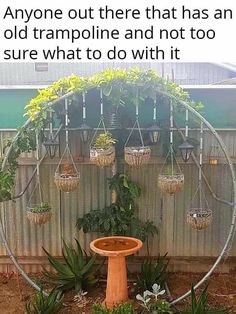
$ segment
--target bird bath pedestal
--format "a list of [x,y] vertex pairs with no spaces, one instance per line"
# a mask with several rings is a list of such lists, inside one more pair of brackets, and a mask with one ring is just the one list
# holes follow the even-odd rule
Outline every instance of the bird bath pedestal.
[[108,257],[108,267],[107,280],[106,297],[104,301],[104,305],[109,309],[120,303],[124,302],[128,300],[127,275],[126,266],[126,262],[125,257],[133,254],[137,252],[142,246],[142,241],[135,238],[119,236],[113,236],[109,237],[99,238],[90,243],[90,247],[92,250],[100,255]]

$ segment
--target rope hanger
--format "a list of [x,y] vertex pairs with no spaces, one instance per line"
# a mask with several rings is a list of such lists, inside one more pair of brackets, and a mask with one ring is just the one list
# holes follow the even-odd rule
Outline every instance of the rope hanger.
[[104,122],[104,115],[103,96],[103,92],[101,88],[100,93],[100,119],[97,127],[96,128],[90,143],[90,145],[91,147],[93,143],[100,128],[101,125],[105,134],[106,132],[107,134],[107,130]]
[[68,124],[69,126],[68,108],[68,99],[65,99],[65,148],[63,153],[61,157],[55,172],[56,174],[59,173],[59,169],[62,162],[65,156],[67,160],[71,160],[71,162],[77,175],[79,176],[79,174],[78,170],[76,166],[70,150],[69,143],[69,131]]
[[174,126],[173,111],[173,105],[171,100],[170,103],[170,116],[169,120],[170,128],[170,135],[169,139],[170,143],[170,147],[168,152],[164,161],[164,163],[161,169],[161,174],[163,171],[163,170],[167,163],[169,157],[170,157],[171,165],[171,173],[172,175],[176,174],[174,164],[176,164],[178,170],[180,175],[182,173],[181,169],[175,155],[173,147],[173,130]]
[[196,191],[191,202],[191,205],[196,198],[198,194],[199,196],[199,200],[198,198],[200,213],[203,209],[204,211],[204,200],[207,207],[208,209],[209,207],[209,205],[205,195],[203,191],[202,182],[202,175],[203,157],[203,122],[201,122],[200,131],[200,148],[199,159],[199,163],[198,182],[198,186]]
[[135,130],[138,130],[141,144],[141,147],[144,147],[144,143],[142,134],[139,121],[139,115],[138,98],[138,91],[136,92],[136,96],[135,113],[135,121],[133,126],[129,134],[125,143],[124,147],[126,147],[132,135]]
[[40,180],[40,162],[39,145],[39,135],[37,131],[36,133],[36,169],[36,182],[34,187],[30,195],[27,205],[27,207],[31,208],[33,204],[31,202],[33,197],[37,190],[38,190],[39,202],[40,204],[43,203],[43,191]]

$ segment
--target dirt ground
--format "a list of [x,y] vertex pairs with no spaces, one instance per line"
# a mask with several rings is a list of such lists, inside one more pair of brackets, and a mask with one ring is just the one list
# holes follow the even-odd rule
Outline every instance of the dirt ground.
[[[15,274],[0,274],[0,314],[24,314],[25,303],[31,298],[35,291],[19,276]],[[231,307],[231,313],[236,313],[236,274],[216,274],[210,279],[209,290],[209,300],[210,304],[219,307],[219,306],[226,307]],[[65,299],[67,306],[61,310],[60,314],[86,314],[91,313],[91,307],[94,303],[98,303],[102,301],[104,297],[105,285],[105,281],[101,281],[96,287],[91,289],[86,296],[80,301],[74,292],[70,292],[66,294]],[[198,275],[189,273],[180,273],[176,274],[170,274],[168,282],[169,288],[173,297],[179,296],[188,290],[192,283],[196,283],[202,275]],[[176,306],[178,308],[183,308],[188,304],[189,300],[185,300]],[[134,293],[133,283],[129,282],[129,286],[130,294]],[[34,275],[32,277],[36,282],[40,280],[40,275]]]

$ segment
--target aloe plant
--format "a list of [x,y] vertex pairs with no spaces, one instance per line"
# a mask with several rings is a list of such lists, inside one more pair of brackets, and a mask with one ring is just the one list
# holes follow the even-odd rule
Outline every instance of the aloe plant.
[[179,313],[184,314],[225,314],[229,313],[227,309],[213,309],[209,307],[207,303],[208,299],[208,295],[207,291],[208,287],[207,285],[198,298],[197,297],[194,290],[194,288],[192,285],[191,292],[191,307],[188,309],[184,310]]
[[54,273],[44,270],[44,274],[49,282],[53,284],[58,289],[65,290],[69,290],[74,289],[79,292],[88,286],[94,285],[98,281],[95,277],[94,265],[95,263],[96,255],[89,257],[86,255],[84,255],[79,243],[76,239],[76,249],[75,247],[67,245],[63,240],[64,246],[62,253],[63,257],[63,262],[58,261],[56,258],[51,255],[43,248],[48,258],[50,265],[57,271]]
[[162,289],[167,279],[167,272],[166,270],[168,266],[169,261],[167,259],[167,252],[164,256],[160,256],[155,260],[148,258],[144,260],[141,266],[141,271],[137,279],[137,289],[140,291],[151,290],[153,285],[156,284],[160,285]]
[[25,307],[26,311],[27,314],[54,314],[58,312],[63,306],[63,297],[59,292],[55,291],[51,291],[49,295],[45,296],[42,291],[41,291],[34,295],[34,296],[32,300],[27,303]]

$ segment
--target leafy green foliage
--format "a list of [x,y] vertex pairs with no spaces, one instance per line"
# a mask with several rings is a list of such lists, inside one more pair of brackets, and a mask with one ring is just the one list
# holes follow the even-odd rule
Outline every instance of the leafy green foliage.
[[99,304],[95,304],[92,309],[92,314],[137,314],[137,313],[134,308],[132,304],[130,303],[123,303],[125,304],[121,304],[114,308],[110,310],[105,308],[101,305]]
[[78,292],[89,286],[93,285],[98,281],[95,277],[94,265],[95,263],[96,255],[89,257],[86,255],[84,255],[79,243],[76,239],[76,248],[68,245],[64,242],[64,247],[62,252],[63,258],[63,262],[58,261],[56,258],[51,255],[44,249],[47,256],[50,264],[57,273],[53,273],[46,270],[44,270],[44,274],[47,278],[49,282],[53,284],[58,289],[65,290],[69,290],[74,289]]
[[47,117],[47,111],[52,109],[46,107],[47,104],[52,101],[58,100],[61,95],[68,93],[72,91],[80,93],[96,88],[98,89],[102,88],[105,96],[110,103],[116,106],[121,105],[134,105],[137,101],[137,94],[139,103],[143,103],[146,98],[150,98],[155,99],[158,91],[162,91],[176,98],[173,102],[174,106],[179,100],[186,101],[191,106],[198,110],[202,107],[202,103],[196,103],[190,100],[189,94],[173,82],[160,77],[155,70],[141,70],[137,67],[129,69],[107,69],[89,78],[87,77],[81,77],[74,75],[60,79],[45,89],[39,91],[37,96],[28,103],[26,107],[26,115],[30,117],[32,121],[43,120]]
[[12,191],[14,184],[14,172],[7,170],[0,170],[0,202],[6,201],[11,199],[12,195]]
[[109,185],[110,190],[114,190],[116,192],[117,198],[116,203],[122,208],[129,210],[133,208],[134,206],[135,199],[139,197],[141,193],[141,189],[136,183],[129,179],[128,175],[124,173],[116,173],[112,178],[108,179]]
[[51,291],[49,295],[45,296],[42,291],[41,291],[34,295],[34,296],[32,300],[26,304],[26,313],[29,314],[56,314],[63,306],[63,297],[59,292],[55,291]]
[[89,213],[85,214],[83,218],[78,218],[77,223],[78,230],[83,229],[84,233],[91,232],[95,232],[100,233],[106,236],[109,235],[126,235],[129,230],[131,217],[131,212],[128,212],[121,208],[116,204],[111,204],[111,205],[101,210],[94,210]]
[[161,288],[163,288],[168,276],[167,271],[168,264],[169,262],[167,258],[167,252],[164,256],[160,256],[155,260],[150,259],[152,258],[146,258],[148,259],[144,260],[141,266],[141,271],[137,278],[137,290],[140,291],[151,290],[153,285],[156,284],[160,285]]
[[194,290],[193,286],[192,285],[191,292],[191,307],[188,309],[181,311],[182,314],[225,314],[229,313],[227,309],[213,309],[209,307],[207,303],[208,299],[208,295],[207,291],[208,287],[207,285],[198,298],[197,297]]
[[141,221],[135,216],[134,211],[135,199],[140,196],[141,189],[137,184],[130,180],[127,174],[122,174],[118,173],[109,180],[109,188],[115,191],[117,196],[116,202],[100,210],[93,210],[86,214],[82,218],[78,218],[76,225],[80,231],[81,228],[85,233],[92,232],[100,233],[105,236],[110,235],[114,235],[133,236],[145,241],[147,240],[149,236],[153,236],[158,233],[156,226],[151,221],[143,222]]
[[106,132],[106,133],[99,134],[96,139],[94,145],[95,148],[103,149],[107,149],[108,148],[117,142],[116,141],[115,138],[114,140],[111,133],[110,132]]
[[51,205],[50,207],[49,203],[44,202],[40,204],[31,208],[30,211],[33,213],[42,213],[47,212],[51,210]]

